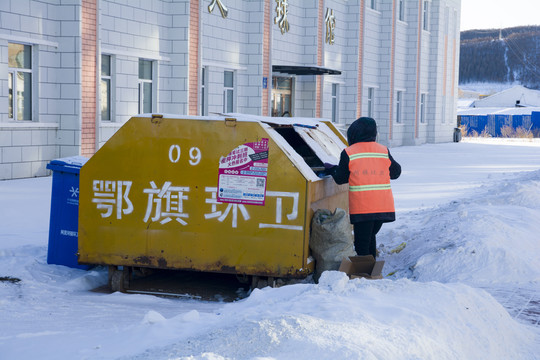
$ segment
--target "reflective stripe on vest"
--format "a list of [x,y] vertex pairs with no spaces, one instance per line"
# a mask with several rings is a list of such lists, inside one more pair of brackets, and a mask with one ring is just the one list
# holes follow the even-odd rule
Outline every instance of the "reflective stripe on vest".
[[349,208],[350,214],[362,214],[391,213],[395,212],[393,196],[391,191],[389,171],[390,163],[387,147],[374,142],[355,143],[346,149],[349,159]]
[[363,191],[382,190],[390,190],[391,188],[390,184],[374,184],[372,185],[363,185],[353,186],[349,186],[349,190],[352,191]]
[[354,154],[349,156],[350,161],[351,160],[355,160],[361,158],[388,158],[388,154],[374,153],[361,153],[357,154]]

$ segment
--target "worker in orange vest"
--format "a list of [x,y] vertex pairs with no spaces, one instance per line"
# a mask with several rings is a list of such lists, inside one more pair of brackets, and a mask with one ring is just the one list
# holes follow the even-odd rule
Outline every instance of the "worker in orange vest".
[[375,120],[369,117],[361,117],[352,123],[348,129],[347,134],[349,146],[342,151],[339,164],[335,166],[325,164],[327,174],[331,175],[337,184],[349,183],[349,208],[350,220],[353,225],[354,233],[354,246],[358,255],[372,255],[376,259],[376,235],[381,228],[383,223],[395,221],[395,212],[394,201],[390,183],[390,179],[397,179],[401,173],[401,166],[392,157],[387,147],[376,142],[377,132],[377,126]]

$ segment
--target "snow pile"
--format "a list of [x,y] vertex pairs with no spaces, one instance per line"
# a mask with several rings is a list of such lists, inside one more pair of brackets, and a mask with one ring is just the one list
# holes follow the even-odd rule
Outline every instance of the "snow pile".
[[498,301],[500,292],[521,294],[523,290],[540,300],[540,264],[538,260],[540,224],[540,153],[535,145],[512,146],[472,143],[460,143],[394,148],[391,153],[403,167],[402,177],[392,184],[398,211],[397,222],[384,225],[378,237],[380,257],[386,261],[383,280],[348,279],[342,272],[324,272],[318,284],[305,283],[253,291],[247,299],[228,304],[212,302],[118,293],[111,294],[89,291],[108,282],[106,268],[86,271],[46,264],[51,178],[43,178],[0,182],[0,320],[0,359],[188,359],[192,360],[259,359],[540,359],[540,325],[514,320],[510,309],[521,304]]
[[[173,345],[150,349],[135,359],[371,359],[430,358],[445,359],[468,358],[532,358],[535,354],[533,346],[534,336],[511,319],[503,308],[488,293],[459,284],[419,283],[404,279],[396,281],[372,281],[361,279],[349,281],[345,274],[333,270],[323,273],[319,284],[298,284],[276,289],[255,290],[245,302],[226,305],[219,313],[204,319],[187,320],[180,316],[159,325],[183,337]],[[185,328],[190,328],[195,334],[185,337]]]
[[[503,283],[514,284],[535,282],[540,284],[540,265],[537,251],[530,251],[539,248],[538,235],[540,228],[540,170],[532,173],[527,173],[511,181],[504,181],[496,187],[484,187],[478,190],[478,195],[472,198],[456,200],[436,208],[410,214],[409,220],[405,224],[397,222],[391,225],[392,229],[385,236],[384,248],[387,272],[396,271],[395,277],[409,277],[420,281],[461,282],[471,285],[483,287]],[[392,250],[405,243],[406,247],[398,255],[392,254]]]

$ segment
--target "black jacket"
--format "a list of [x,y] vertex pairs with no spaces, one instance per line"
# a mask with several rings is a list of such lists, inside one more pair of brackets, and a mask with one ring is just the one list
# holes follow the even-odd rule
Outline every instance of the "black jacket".
[[[376,140],[377,132],[376,122],[372,118],[362,117],[351,124],[347,132],[347,137],[350,146],[358,142],[371,142]],[[349,177],[350,173],[349,166],[349,157],[346,151],[342,150],[340,157],[340,161],[338,165],[330,169],[327,173],[332,176],[337,184],[344,184],[349,182]],[[395,214],[388,214],[373,214],[367,218],[363,215],[351,214],[351,223],[369,220],[378,220],[386,222],[393,221],[395,220]],[[389,158],[391,162],[389,169],[391,180],[397,179],[401,173],[401,165],[395,161],[388,150]]]

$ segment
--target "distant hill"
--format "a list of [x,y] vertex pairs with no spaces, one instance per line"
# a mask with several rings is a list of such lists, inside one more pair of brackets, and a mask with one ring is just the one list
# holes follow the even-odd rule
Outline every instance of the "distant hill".
[[461,32],[459,85],[464,85],[468,83],[488,82],[495,83],[518,83],[531,89],[540,89],[540,26],[525,26],[504,29],[478,30],[472,30]]

